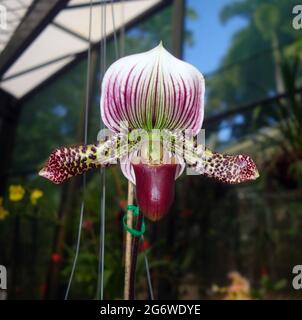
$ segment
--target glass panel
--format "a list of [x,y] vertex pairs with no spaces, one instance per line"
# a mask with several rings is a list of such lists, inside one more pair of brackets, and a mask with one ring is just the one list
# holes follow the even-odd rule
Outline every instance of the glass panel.
[[[126,24],[133,19],[160,2],[160,0],[151,0],[137,1],[132,1],[118,2],[113,5],[114,17],[114,23],[117,30],[124,22]],[[77,33],[87,38],[89,34],[89,6],[86,7],[64,10],[56,17],[55,21]],[[101,37],[101,32],[100,21],[102,21],[101,14],[101,10],[100,6],[93,6],[92,15],[92,41],[99,41]],[[112,9],[112,4],[106,4],[106,30],[107,34],[111,34],[113,30]]]
[[21,22],[31,4],[32,4],[33,0],[24,0],[20,1],[14,0],[2,0],[0,3],[0,10],[1,14],[0,19],[1,19],[0,34],[0,53],[5,47],[8,42]]
[[1,87],[2,88],[17,98],[21,98],[22,97],[44,81],[48,79],[56,72],[62,68],[67,64],[72,61],[73,57],[63,59],[59,61],[43,67],[39,67],[39,68],[35,70],[13,78],[2,82]]

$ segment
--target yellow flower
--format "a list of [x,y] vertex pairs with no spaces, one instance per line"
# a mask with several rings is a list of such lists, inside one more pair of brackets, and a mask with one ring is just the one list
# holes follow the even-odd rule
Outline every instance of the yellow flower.
[[25,194],[25,189],[20,185],[11,185],[9,188],[9,197],[10,201],[17,202],[22,200]]
[[31,193],[30,198],[31,203],[34,205],[38,202],[36,201],[43,196],[43,192],[42,191],[38,189],[34,189]]
[[[2,205],[0,207],[0,220],[4,220],[9,213],[7,210],[2,207]],[[3,200],[2,198],[1,200]],[[0,202],[2,203],[2,201]]]

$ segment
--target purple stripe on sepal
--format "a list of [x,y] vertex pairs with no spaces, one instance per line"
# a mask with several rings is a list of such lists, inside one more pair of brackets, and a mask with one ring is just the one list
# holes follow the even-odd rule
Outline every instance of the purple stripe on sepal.
[[202,125],[204,109],[204,79],[201,73],[191,65],[176,58],[164,49],[161,44],[153,49],[144,53],[133,55],[120,59],[111,65],[105,74],[102,86],[101,105],[101,114],[104,122],[107,127],[116,132],[120,131],[120,122],[125,121],[129,123],[130,129],[136,129],[140,128],[149,130],[152,129],[191,129],[194,136],[198,133]]

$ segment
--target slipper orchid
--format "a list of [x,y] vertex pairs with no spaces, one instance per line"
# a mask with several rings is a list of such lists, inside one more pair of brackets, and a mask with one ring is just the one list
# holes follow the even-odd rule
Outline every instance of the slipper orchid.
[[101,100],[100,104],[102,120],[111,132],[110,137],[95,144],[75,147],[65,147],[55,150],[50,156],[46,165],[38,174],[56,183],[60,183],[71,177],[82,173],[92,168],[109,166],[116,163],[119,158],[123,174],[136,185],[136,195],[138,204],[143,213],[150,219],[154,221],[162,218],[168,210],[173,201],[175,180],[180,176],[186,166],[200,174],[213,178],[225,183],[234,184],[256,179],[259,175],[255,163],[248,155],[224,155],[210,151],[203,145],[196,145],[194,138],[200,132],[204,115],[204,79],[201,73],[193,66],[173,57],[160,43],[157,47],[147,52],[121,58],[110,66],[103,79]]

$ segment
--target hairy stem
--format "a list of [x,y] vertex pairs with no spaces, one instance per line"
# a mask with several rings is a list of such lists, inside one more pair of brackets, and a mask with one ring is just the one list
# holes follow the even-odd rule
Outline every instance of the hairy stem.
[[[126,231],[125,257],[125,272],[124,293],[124,299],[129,301],[130,282],[131,259],[131,249],[132,237],[130,233]],[[134,199],[134,187],[133,185],[129,180],[128,185],[128,205],[133,205]],[[132,228],[133,222],[133,216],[131,211],[127,211],[127,225],[131,228]]]

